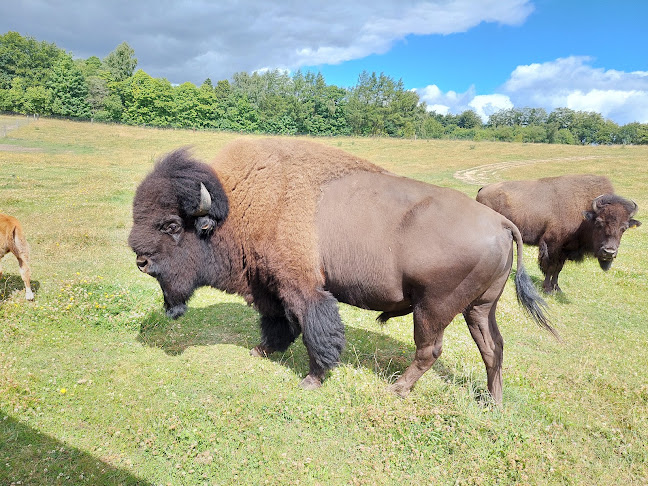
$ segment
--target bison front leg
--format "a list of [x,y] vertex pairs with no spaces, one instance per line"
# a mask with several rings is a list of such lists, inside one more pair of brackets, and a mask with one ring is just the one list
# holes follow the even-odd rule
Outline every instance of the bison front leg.
[[557,283],[558,275],[562,269],[565,260],[559,256],[561,252],[560,248],[552,247],[545,239],[541,239],[539,243],[538,264],[545,277],[543,284],[543,289],[545,293],[549,294],[556,291],[560,292],[560,289]]
[[551,273],[551,283],[550,283],[552,291],[561,293],[562,291],[558,284],[558,277],[565,263],[565,259],[561,258],[554,266]]
[[305,389],[314,389],[320,387],[326,372],[338,364],[345,343],[344,328],[340,318],[336,299],[328,293],[323,293],[322,298],[307,303],[301,320],[303,340],[309,356],[309,372],[300,385]]
[[250,352],[251,356],[266,357],[276,351],[283,352],[292,344],[299,335],[301,331],[296,319],[290,320],[284,315],[262,315],[260,322],[262,340],[260,344],[254,347]]

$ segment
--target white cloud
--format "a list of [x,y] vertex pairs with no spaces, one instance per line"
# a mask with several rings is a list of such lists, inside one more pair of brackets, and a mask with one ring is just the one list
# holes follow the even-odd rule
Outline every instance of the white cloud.
[[[165,77],[174,82],[191,81],[199,85],[205,78],[226,79],[236,72],[258,70],[264,68],[293,70],[303,66],[334,64],[387,52],[395,43],[409,35],[448,34],[467,31],[483,22],[520,25],[534,11],[530,0],[381,0],[331,0],[316,3],[296,0],[179,0],[175,1],[139,0],[135,2],[124,0],[87,0],[83,2],[59,2],[51,0],[14,2],[0,17],[0,32],[11,30],[56,44],[78,57],[85,58],[94,55],[102,58],[125,40],[133,47],[140,62],[138,66],[154,77]],[[97,19],[101,19],[101,29],[97,29]]]
[[509,96],[515,106],[543,107],[549,111],[559,107],[565,107],[579,111],[594,111],[621,124],[637,121],[644,123],[648,122],[648,71],[625,72],[612,69],[595,68],[591,64],[592,58],[573,56],[549,62],[518,66],[512,73],[510,78],[502,87],[503,93]]
[[416,90],[422,101],[426,102],[429,110],[443,114],[452,113],[457,114],[472,108],[484,121],[488,121],[488,116],[502,109],[529,107],[544,108],[549,112],[562,106],[578,111],[591,111],[599,113],[621,125],[636,121],[648,124],[648,71],[625,72],[612,69],[607,70],[591,66],[592,58],[574,56],[549,62],[518,66],[511,74],[498,93],[486,95],[476,95],[473,87],[463,94],[452,91],[442,92],[435,84]]
[[500,94],[482,95],[475,95],[474,87],[463,93],[459,93],[452,91],[444,93],[435,85],[430,85],[421,89],[415,90],[419,95],[420,99],[426,103],[428,111],[430,111],[445,115],[449,113],[458,114],[468,110],[472,110],[476,112],[484,122],[488,121],[488,117],[492,114],[503,109],[508,109],[514,106],[508,96]]
[[416,91],[422,101],[426,103],[428,111],[433,111],[441,114],[454,113],[459,113],[472,108],[469,104],[476,98],[475,94],[474,87],[469,88],[465,93],[458,93],[454,91],[449,91],[444,93],[435,85],[429,85],[424,88],[413,90]]
[[476,96],[470,101],[469,105],[481,118],[486,123],[491,115],[501,110],[513,108],[513,104],[508,96],[500,94],[493,94],[491,95],[480,95]]

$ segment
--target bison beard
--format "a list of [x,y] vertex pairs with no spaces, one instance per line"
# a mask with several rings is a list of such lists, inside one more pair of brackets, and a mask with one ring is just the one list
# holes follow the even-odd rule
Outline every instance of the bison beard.
[[517,272],[515,282],[519,302],[542,327],[554,333],[543,313],[542,303],[522,265],[522,236],[509,220],[458,192],[396,176],[369,162],[334,148],[302,141],[244,140],[227,145],[210,166],[192,159],[184,149],[165,156],[138,188],[133,205],[133,226],[129,238],[139,269],[157,279],[162,289],[167,316],[176,319],[183,314],[196,287],[209,286],[241,295],[260,312],[261,343],[250,351],[258,357],[285,350],[301,335],[309,356],[309,372],[300,385],[307,389],[319,387],[327,371],[339,363],[346,338],[338,310],[338,302],[382,312],[378,318],[382,323],[393,317],[413,314],[416,350],[413,362],[390,389],[404,397],[441,354],[444,329],[458,313],[463,313],[486,366],[489,390],[496,404],[501,402],[503,342],[494,313],[513,264],[513,244],[517,245]]

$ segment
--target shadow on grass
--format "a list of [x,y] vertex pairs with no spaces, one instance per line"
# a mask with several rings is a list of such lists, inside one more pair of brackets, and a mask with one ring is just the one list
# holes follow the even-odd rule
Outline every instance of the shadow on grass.
[[[161,312],[154,312],[142,320],[137,340],[147,346],[159,348],[169,355],[179,355],[191,346],[207,346],[221,344],[229,344],[250,349],[260,342],[260,335],[258,324],[259,315],[252,307],[235,303],[223,303],[204,308],[191,308],[186,315],[175,321],[170,320]],[[415,348],[414,343],[404,343],[380,332],[380,324],[376,323],[377,332],[356,328],[349,325],[344,326],[347,344],[341,358],[342,363],[358,368],[363,368],[371,370],[385,381],[392,382],[405,371],[413,359]],[[269,359],[290,369],[299,376],[305,376],[308,372],[308,355],[300,337],[283,353],[273,353]],[[431,369],[448,383],[466,384],[473,378],[459,376],[439,359]]]
[[15,484],[32,485],[80,484],[99,485],[135,485],[142,486],[152,484],[125,471],[108,464],[81,450],[71,447],[16,420],[0,411],[0,484],[7,485]]
[[[21,298],[24,300],[25,294],[24,295],[25,288],[24,283],[20,276],[4,273],[0,279],[0,306],[6,302],[12,295],[15,291],[22,292]],[[37,294],[41,284],[36,280],[31,280],[31,287],[34,294]]]

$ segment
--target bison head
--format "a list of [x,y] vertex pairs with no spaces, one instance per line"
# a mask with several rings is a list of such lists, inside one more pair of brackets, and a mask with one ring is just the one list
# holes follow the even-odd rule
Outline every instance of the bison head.
[[641,222],[632,218],[638,210],[637,203],[612,194],[604,194],[594,199],[592,203],[592,210],[584,212],[585,219],[593,223],[592,236],[592,247],[594,254],[597,258],[602,269],[606,271],[611,267],[613,261],[617,254],[622,235],[627,229],[640,226]]
[[141,271],[157,279],[163,292],[165,309],[169,317],[178,318],[186,311],[186,303],[197,287],[210,284],[210,274],[213,270],[213,259],[210,242],[212,234],[225,219],[228,213],[227,199],[219,180],[209,166],[192,159],[186,149],[180,149],[169,154],[157,163],[154,169],[142,182],[137,189],[133,204],[133,225],[128,241],[136,256],[136,264]]

